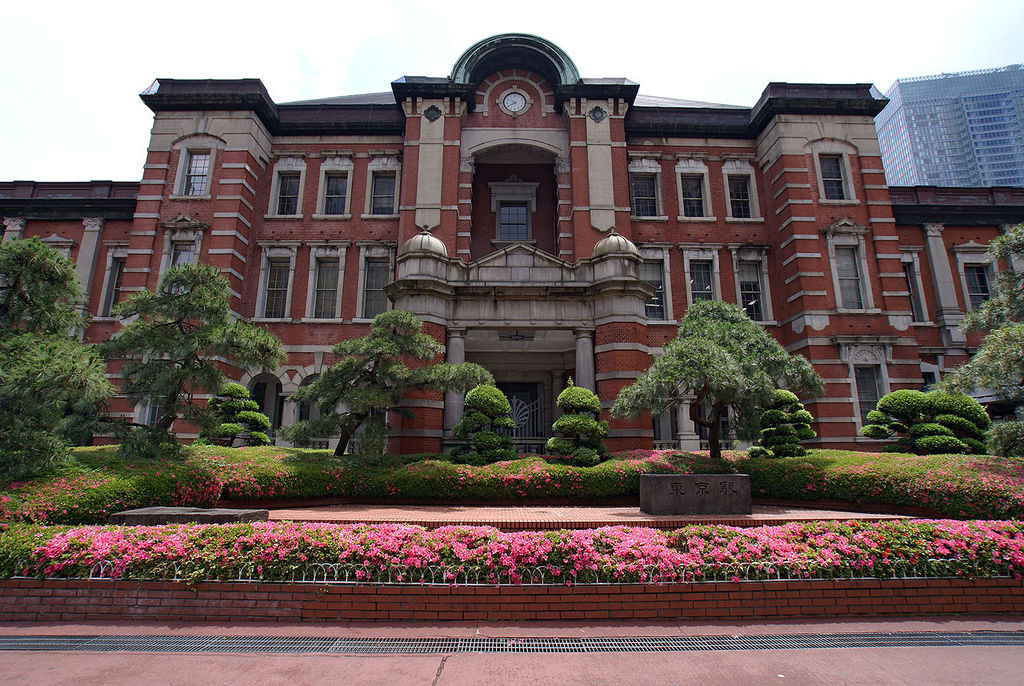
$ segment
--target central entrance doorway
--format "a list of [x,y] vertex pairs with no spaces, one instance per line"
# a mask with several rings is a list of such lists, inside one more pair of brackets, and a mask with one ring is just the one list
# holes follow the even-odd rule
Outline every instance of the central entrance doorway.
[[516,450],[522,452],[542,452],[546,434],[543,388],[543,383],[497,382],[497,386],[508,398],[511,408],[510,416],[516,425],[514,429],[503,431],[512,437]]

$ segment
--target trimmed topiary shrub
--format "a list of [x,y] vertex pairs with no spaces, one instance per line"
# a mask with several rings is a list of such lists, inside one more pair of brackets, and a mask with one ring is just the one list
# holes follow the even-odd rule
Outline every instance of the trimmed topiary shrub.
[[208,406],[211,413],[211,423],[200,433],[200,438],[207,441],[223,442],[230,445],[238,441],[241,445],[256,446],[271,444],[266,432],[272,427],[268,417],[260,411],[258,403],[251,399],[245,387],[237,383],[227,382],[216,396],[211,399]]
[[1024,421],[1022,421],[1022,413],[1018,411],[1017,420],[1000,421],[992,423],[985,436],[988,450],[991,454],[1006,457],[1024,457]]
[[778,389],[773,394],[767,408],[760,417],[761,432],[760,447],[752,448],[751,456],[761,456],[770,457],[794,457],[806,455],[806,450],[799,445],[799,441],[813,438],[817,435],[810,426],[814,416],[799,402],[798,397],[790,391]]
[[463,414],[458,425],[453,430],[453,436],[468,443],[453,450],[452,456],[455,462],[466,464],[483,465],[499,461],[516,459],[518,455],[509,436],[498,432],[499,429],[512,429],[516,426],[510,416],[511,406],[503,392],[495,386],[488,384],[481,384],[470,390],[466,396]]
[[892,449],[899,452],[913,452],[919,455],[951,453],[962,454],[984,454],[985,446],[981,439],[991,422],[983,407],[968,395],[938,391],[926,392],[904,389],[889,393],[879,400],[876,410],[867,413],[867,423],[861,430],[862,435],[877,440],[898,439]]
[[552,454],[569,457],[569,463],[578,466],[592,466],[601,462],[606,453],[602,440],[608,435],[608,422],[596,420],[601,408],[599,397],[587,388],[576,387],[569,378],[568,386],[558,396],[556,403],[563,413],[553,424],[553,430],[559,435],[549,439],[545,448]]

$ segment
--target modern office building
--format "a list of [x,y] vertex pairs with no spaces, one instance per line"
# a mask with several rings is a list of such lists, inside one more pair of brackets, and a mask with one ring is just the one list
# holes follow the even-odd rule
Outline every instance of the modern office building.
[[887,94],[890,102],[875,119],[887,182],[891,185],[926,185],[968,187],[1024,186],[1024,65],[1017,64],[999,68],[896,80]]
[[[657,357],[689,305],[703,298],[739,303],[791,352],[807,356],[825,380],[825,396],[804,401],[815,416],[820,446],[855,446],[864,412],[887,390],[922,387],[967,358],[976,342],[957,326],[964,312],[987,295],[998,267],[984,262],[985,245],[1010,224],[1024,220],[1024,189],[888,187],[873,119],[887,103],[869,84],[769,84],[756,104],[748,108],[639,94],[640,86],[624,78],[584,78],[564,51],[540,37],[509,33],[475,43],[458,60],[447,77],[399,77],[387,92],[277,104],[259,80],[158,80],[140,96],[155,115],[146,162],[139,182],[0,183],[4,240],[35,235],[74,259],[93,317],[86,339],[105,340],[121,326],[110,314],[112,305],[131,292],[154,288],[168,266],[198,261],[219,266],[231,285],[233,311],[282,338],[289,360],[271,373],[233,368],[230,376],[247,386],[277,427],[294,422],[310,411],[289,398],[330,364],[333,343],[366,333],[372,316],[391,306],[416,312],[451,362],[473,361],[489,367],[516,407],[517,443],[541,447],[557,411],[554,400],[569,378],[596,391],[605,407]],[[405,400],[413,418],[390,417],[394,449],[408,453],[441,449],[461,411],[462,397],[423,392]],[[670,416],[611,422],[609,448],[699,446],[699,434],[685,406]],[[146,422],[148,408],[121,403],[117,411]]]

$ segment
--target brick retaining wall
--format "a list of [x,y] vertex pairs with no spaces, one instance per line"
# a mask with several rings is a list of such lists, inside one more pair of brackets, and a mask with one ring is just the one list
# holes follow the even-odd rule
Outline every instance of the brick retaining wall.
[[0,619],[7,621],[81,621],[137,619],[168,621],[308,622],[422,620],[685,620],[793,618],[937,614],[1024,613],[1024,580],[1002,579],[965,579],[727,582],[654,585],[453,587],[405,585],[319,585],[276,583],[202,583],[60,580],[0,580]]

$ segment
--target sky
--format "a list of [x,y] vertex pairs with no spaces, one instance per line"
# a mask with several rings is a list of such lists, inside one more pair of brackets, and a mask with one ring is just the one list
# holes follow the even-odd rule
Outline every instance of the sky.
[[390,82],[403,75],[447,76],[458,57],[478,40],[500,33],[517,32],[539,35],[562,47],[585,77],[626,77],[640,84],[642,94],[751,106],[769,82],[875,83],[883,92],[898,78],[1024,63],[1024,3],[1019,0],[935,1],[900,0],[713,2],[586,1],[340,0],[329,2],[234,2],[179,0],[161,3],[113,0],[94,3],[39,0],[33,3],[9,3],[0,17],[4,48],[0,58],[0,181],[139,180],[153,116],[137,96],[157,78],[261,78],[275,102],[390,90]]

